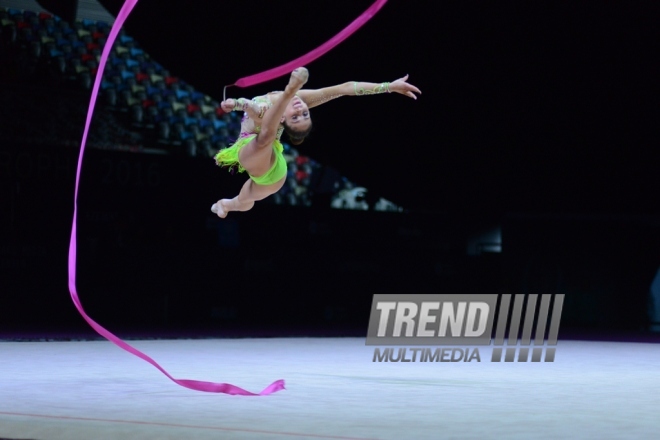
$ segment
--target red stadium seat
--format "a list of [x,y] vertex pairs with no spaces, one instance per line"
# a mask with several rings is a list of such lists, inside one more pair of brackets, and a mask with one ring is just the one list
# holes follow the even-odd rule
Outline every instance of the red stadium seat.
[[296,178],[296,180],[299,182],[309,177],[309,175],[307,172],[298,170],[295,174]]

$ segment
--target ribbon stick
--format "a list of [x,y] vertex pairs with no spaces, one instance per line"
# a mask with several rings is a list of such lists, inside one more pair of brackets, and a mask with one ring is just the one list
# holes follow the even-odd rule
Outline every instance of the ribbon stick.
[[350,36],[368,21],[380,10],[387,0],[377,0],[364,12],[356,19],[336,35],[324,44],[304,55],[292,61],[282,65],[257,74],[241,78],[233,85],[240,87],[248,87],[260,83],[265,82],[290,73],[296,68],[306,65],[323,55]]
[[76,262],[77,244],[76,240],[77,224],[77,205],[79,185],[84,151],[98,92],[109,53],[120,29],[138,0],[126,0],[119,13],[113,25],[102,53],[91,96],[79,156],[75,184],[74,209],[69,251],[68,268],[68,283],[71,297],[78,311],[91,327],[98,333],[119,347],[148,362],[154,366],[175,383],[181,386],[198,391],[250,396],[261,395],[267,395],[284,389],[284,380],[279,380],[274,382],[259,393],[253,393],[233,385],[225,383],[217,383],[183,379],[175,379],[156,362],[151,358],[123,341],[90,318],[85,312],[79,299],[75,283],[76,277]]

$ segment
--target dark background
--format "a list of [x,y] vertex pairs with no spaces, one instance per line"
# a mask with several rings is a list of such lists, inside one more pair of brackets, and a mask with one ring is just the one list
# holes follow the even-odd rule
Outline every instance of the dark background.
[[[656,144],[657,96],[653,91],[658,74],[657,51],[659,6],[651,3],[627,4],[620,2],[442,2],[430,8],[423,2],[389,1],[376,16],[348,40],[310,65],[309,87],[321,87],[350,80],[391,81],[407,73],[424,94],[417,102],[395,95],[341,100],[315,110],[316,131],[307,151],[322,163],[338,168],[350,178],[385,193],[396,202],[412,209],[443,209],[506,211],[514,210],[649,213],[658,185],[656,161],[651,160]],[[287,62],[325,42],[372,3],[364,0],[339,5],[331,1],[255,2],[249,7],[239,2],[208,2],[188,1],[185,7],[166,9],[156,2],[139,2],[126,25],[129,32],[171,71],[215,97],[222,97],[222,87],[240,78]],[[229,89],[229,93],[255,94],[283,87],[286,77],[248,90]],[[111,11],[122,2],[103,0]]]
[[[211,160],[88,150],[81,184],[78,288],[89,315],[125,335],[194,333],[212,335],[279,334],[365,334],[371,295],[378,293],[566,293],[563,328],[600,332],[646,330],[651,323],[648,315],[649,287],[660,264],[660,235],[657,86],[660,6],[654,3],[594,2],[417,2],[390,0],[370,22],[325,56],[311,63],[308,87],[315,88],[348,81],[391,81],[408,73],[410,81],[424,92],[417,101],[392,95],[338,99],[313,111],[315,130],[300,150],[336,172],[407,209],[404,214],[329,210],[321,193],[309,209],[260,204],[252,211],[217,220],[207,210],[216,199],[235,195],[244,178],[220,173]],[[191,0],[173,8],[156,1],[141,0],[124,27],[152,57],[199,90],[221,100],[223,87],[240,78],[290,61],[328,40],[370,5],[369,1],[214,2]],[[12,208],[2,214],[4,299],[1,330],[30,332],[88,331],[67,297],[66,270],[77,147],[46,147],[3,142],[3,199]],[[493,227],[502,230],[502,253],[468,252],[468,244]],[[88,94],[57,91],[56,95],[81,109],[69,119],[80,120],[81,137]],[[248,89],[228,88],[228,96],[252,96],[283,87],[286,77]],[[19,79],[8,74],[3,77],[5,95]],[[112,13],[118,12],[121,1],[100,1]]]

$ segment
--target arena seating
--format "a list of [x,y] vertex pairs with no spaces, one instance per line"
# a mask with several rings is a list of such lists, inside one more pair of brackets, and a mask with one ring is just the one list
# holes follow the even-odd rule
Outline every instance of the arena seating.
[[[238,135],[240,128],[240,113],[224,114],[218,101],[196,89],[151,58],[138,43],[122,29],[110,53],[102,81],[99,102],[121,116],[121,120],[133,130],[139,130],[143,139],[152,141],[165,151],[209,158],[213,157],[219,149],[227,147]],[[49,13],[0,8],[0,18],[2,41],[20,48],[29,60],[27,65],[34,69],[37,64],[46,62],[52,71],[61,76],[62,83],[90,91],[97,73],[101,54],[111,27],[109,23],[83,19],[70,24]],[[309,189],[312,174],[322,166],[285,143],[285,155],[290,168],[286,186],[273,199],[277,204],[310,205]]]

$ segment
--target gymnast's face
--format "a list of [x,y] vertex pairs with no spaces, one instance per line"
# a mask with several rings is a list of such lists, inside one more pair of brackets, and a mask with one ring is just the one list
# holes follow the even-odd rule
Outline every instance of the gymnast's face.
[[311,118],[309,109],[306,103],[296,96],[289,103],[283,116],[283,122],[285,122],[288,127],[297,132],[301,132],[307,130],[311,125]]

